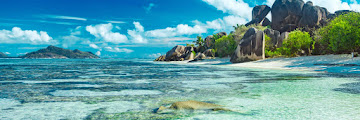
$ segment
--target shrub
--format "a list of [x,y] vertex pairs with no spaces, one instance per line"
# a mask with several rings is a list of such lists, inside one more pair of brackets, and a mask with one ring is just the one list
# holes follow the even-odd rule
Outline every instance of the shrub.
[[314,43],[315,43],[310,36],[311,35],[307,32],[303,32],[299,30],[296,30],[289,33],[289,37],[283,42],[283,46],[282,47],[277,49],[283,55],[290,57],[294,57],[299,55],[299,52],[300,54],[302,50],[306,51],[309,55],[310,54],[310,50],[314,48]]
[[337,17],[329,23],[329,25],[319,29],[319,31],[315,33],[315,38],[319,44],[323,47],[324,47],[324,51],[330,51],[334,53],[344,53],[356,51],[360,49],[360,13],[350,12],[351,13],[341,15]]
[[227,35],[215,40],[215,51],[217,56],[221,57],[225,57],[227,56],[232,55],[235,50],[237,46],[237,45],[232,35]]
[[276,51],[276,47],[273,45],[272,40],[269,36],[265,34],[265,57],[268,58],[276,57],[281,56],[281,53],[278,51]]

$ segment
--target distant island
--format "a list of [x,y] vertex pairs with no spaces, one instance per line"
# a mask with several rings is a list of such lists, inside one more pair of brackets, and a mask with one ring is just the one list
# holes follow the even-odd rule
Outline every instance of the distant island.
[[83,52],[77,49],[73,50],[71,50],[65,49],[50,45],[46,48],[45,49],[41,49],[37,51],[29,53],[23,56],[20,56],[20,58],[30,59],[45,58],[65,59],[92,59],[101,58],[96,55],[90,52]]
[[6,58],[9,57],[5,54],[1,52],[0,53],[0,58]]
[[91,52],[84,52],[77,49],[73,50],[64,49],[62,48],[50,45],[46,48],[42,49],[39,50],[34,52],[28,53],[26,55],[17,57],[10,57],[1,52],[0,53],[0,58],[16,58],[33,59],[39,59],[43,58],[52,59],[94,59],[101,58]]

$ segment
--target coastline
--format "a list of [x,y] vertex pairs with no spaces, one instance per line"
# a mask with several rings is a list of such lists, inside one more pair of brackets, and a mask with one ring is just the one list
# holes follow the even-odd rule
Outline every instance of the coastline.
[[217,65],[227,67],[243,68],[256,69],[280,70],[303,71],[308,71],[328,73],[343,73],[356,74],[360,74],[360,57],[352,58],[350,54],[341,54],[339,55],[327,55],[309,56],[305,56],[289,58],[274,58],[255,61],[242,63],[238,63],[232,64],[228,62],[228,58],[218,58],[209,60],[205,60],[196,62],[180,61],[165,62],[163,63],[176,64],[200,65]]

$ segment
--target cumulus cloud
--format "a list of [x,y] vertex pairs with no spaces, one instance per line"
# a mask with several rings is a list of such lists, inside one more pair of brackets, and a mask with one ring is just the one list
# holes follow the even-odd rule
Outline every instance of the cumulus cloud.
[[184,35],[188,35],[197,34],[206,33],[207,31],[206,27],[198,25],[192,26],[190,26],[186,24],[180,24],[176,27],[174,28],[170,27],[163,29],[159,29],[148,31],[146,32],[146,36],[151,37],[163,37],[161,38],[168,37],[179,36]]
[[39,32],[35,30],[22,30],[21,28],[17,27],[13,27],[11,31],[9,30],[5,30],[5,29],[0,31],[0,43],[17,43],[36,44],[56,44],[56,41],[51,37],[46,33],[48,32],[41,31]]
[[221,31],[232,30],[234,25],[239,24],[244,24],[251,20],[251,13],[252,9],[248,4],[241,0],[201,0],[212,6],[226,13],[230,14],[230,15],[210,21],[203,22],[197,21],[198,20],[193,21],[194,25],[182,24],[180,24],[175,27],[168,27],[164,29],[157,29],[149,31],[146,31],[145,35],[146,37],[159,38],[166,38],[177,37],[187,35],[201,34],[206,33],[210,30],[217,32]]
[[101,55],[101,51],[97,51],[95,54],[98,56],[100,56]]
[[12,54],[9,52],[4,52],[4,54],[8,55]]
[[133,23],[135,27],[135,29],[133,30],[128,30],[128,34],[130,37],[130,38],[133,43],[147,43],[147,40],[144,36],[144,27],[138,22],[133,22]]
[[101,47],[99,47],[95,44],[91,43],[93,44],[89,44],[90,47],[95,49],[99,49]]
[[201,22],[196,20],[192,22],[196,25],[192,26],[187,25],[189,24],[180,24],[176,26],[178,27],[170,27],[163,29],[159,29],[148,31],[147,31],[145,35],[148,37],[161,38],[166,38],[180,36],[186,35],[190,35],[206,33],[209,31],[207,30],[213,30],[217,32],[221,31],[222,30],[231,30],[233,25],[234,26],[237,24],[244,24],[248,21],[244,18],[239,16],[232,15],[228,15],[230,16],[226,16],[221,19],[216,19],[212,21],[207,21],[204,23]]
[[156,53],[148,55],[149,58],[156,58],[162,55],[160,54],[162,53]]
[[252,10],[252,8],[246,3],[242,0],[201,0],[208,4],[213,6],[219,10],[223,11],[224,13],[228,13],[234,15],[240,16],[248,20],[252,19],[251,18],[251,14],[249,12],[253,11]]
[[120,48],[122,49],[115,47],[116,48],[109,47],[105,47],[105,50],[111,52],[124,53],[132,53],[133,51],[133,50],[125,48]]
[[109,42],[117,44],[122,43],[126,43],[128,42],[128,38],[124,35],[117,32],[112,32],[113,27],[114,26],[110,23],[106,24],[100,24],[93,26],[92,25],[86,26],[86,31],[87,31],[92,35],[94,35],[97,39],[101,39],[107,42]]

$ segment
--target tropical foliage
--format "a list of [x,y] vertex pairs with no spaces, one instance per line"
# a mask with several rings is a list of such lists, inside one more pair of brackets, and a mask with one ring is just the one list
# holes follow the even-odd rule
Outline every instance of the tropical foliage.
[[218,39],[215,39],[215,47],[216,55],[220,57],[226,57],[232,55],[235,50],[237,46],[237,45],[234,39],[233,35],[226,35],[228,36],[224,36]]
[[319,29],[315,34],[315,38],[320,47],[324,49],[323,51],[329,51],[333,53],[346,53],[350,52],[357,51],[360,49],[360,13],[353,12],[349,12],[351,13],[341,15],[332,20],[329,25]]

